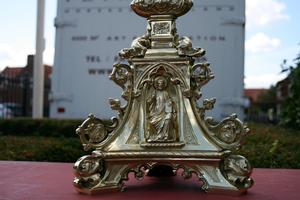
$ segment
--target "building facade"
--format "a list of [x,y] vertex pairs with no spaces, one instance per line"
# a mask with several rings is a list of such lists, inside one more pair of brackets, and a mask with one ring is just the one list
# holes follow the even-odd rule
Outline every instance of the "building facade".
[[[3,69],[0,73],[0,104],[10,109],[12,113],[10,117],[32,117],[32,111],[33,81],[33,75],[34,55],[28,55],[27,60],[27,65],[24,67],[7,67]],[[49,117],[49,111],[50,107],[49,98],[51,83],[50,77],[52,72],[52,67],[48,65],[44,65],[44,100],[43,117]],[[3,115],[4,119],[7,116]]]
[[[116,114],[109,108],[108,97],[119,98],[121,91],[108,77],[111,72],[113,64],[118,61],[118,51],[124,48],[130,47],[132,40],[146,32],[147,23],[145,19],[136,15],[129,7],[130,0],[60,0],[57,5],[57,16],[55,20],[56,32],[55,57],[52,81],[51,105],[50,116],[54,118],[84,118],[90,113],[94,113],[97,117],[108,118]],[[216,79],[210,82],[203,90],[203,97],[200,101],[206,98],[216,97],[217,101],[214,111],[209,114],[218,119],[222,118],[232,113],[237,113],[240,118],[244,117],[243,112],[244,100],[243,96],[244,82],[244,44],[245,22],[245,0],[195,0],[192,10],[187,14],[177,20],[177,28],[180,36],[188,36],[193,41],[193,45],[204,48],[207,52],[206,58],[211,64]]]

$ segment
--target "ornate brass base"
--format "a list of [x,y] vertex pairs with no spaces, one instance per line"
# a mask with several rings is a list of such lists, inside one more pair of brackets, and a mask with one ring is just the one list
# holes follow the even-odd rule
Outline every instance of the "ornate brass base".
[[[203,99],[202,106],[198,105],[198,101],[201,97],[201,88],[214,77],[207,61],[195,64],[193,57],[202,57],[206,51],[200,48],[193,48],[191,42],[187,37],[179,38],[176,32],[175,19],[189,10],[192,5],[192,0],[163,1],[157,0],[152,1],[134,0],[132,4],[133,9],[140,15],[149,17],[148,33],[134,41],[131,48],[123,49],[120,53],[120,57],[128,60],[129,65],[122,63],[115,64],[110,78],[124,90],[122,97],[127,101],[127,105],[122,105],[119,99],[110,99],[111,108],[119,113],[119,118],[113,118],[111,123],[106,123],[91,114],[76,131],[80,138],[85,150],[95,149],[92,154],[81,158],[74,165],[75,178],[74,185],[79,192],[91,194],[107,190],[122,190],[130,172],[134,173],[136,178],[141,179],[150,171],[159,166],[168,166],[175,174],[179,168],[183,170],[182,177],[189,178],[194,174],[203,182],[202,189],[207,192],[219,193],[242,194],[254,184],[250,176],[252,169],[246,158],[238,155],[232,155],[232,150],[239,149],[242,139],[250,131],[234,114],[218,123],[211,118],[205,118],[205,111],[213,109],[216,99]],[[156,14],[158,8],[168,10],[160,10]]]
[[[120,157],[116,158],[114,154],[100,154],[96,151],[90,156],[86,156],[77,161],[74,166],[77,178],[76,176],[74,183],[75,188],[80,192],[90,194],[97,193],[103,191],[121,191],[125,188],[124,181],[128,181],[128,174],[133,172],[137,179],[142,180],[143,178],[149,171],[157,166],[164,165],[171,167],[175,175],[178,169],[182,169],[182,177],[188,179],[192,177],[192,174],[195,174],[203,184],[201,188],[206,192],[211,193],[217,193],[238,195],[246,192],[246,188],[250,187],[254,182],[246,176],[239,176],[235,168],[229,168],[223,164],[229,161],[232,166],[239,160],[245,161],[245,158],[238,156],[228,156],[229,152],[213,153],[209,152],[205,153],[192,153],[194,154],[176,152],[172,153],[158,152],[150,152],[146,158],[144,154],[140,154],[137,152],[123,152],[124,157]],[[86,171],[90,171],[87,175]],[[156,156],[158,155],[165,155],[163,156]]]

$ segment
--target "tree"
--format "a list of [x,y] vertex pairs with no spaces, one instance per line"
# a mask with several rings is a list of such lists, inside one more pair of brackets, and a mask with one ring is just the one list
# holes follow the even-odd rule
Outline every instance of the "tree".
[[289,66],[288,68],[284,67],[283,72],[288,70],[288,77],[290,82],[290,86],[289,95],[282,105],[282,109],[281,114],[282,124],[291,128],[300,129],[300,53],[297,58],[294,60],[296,61],[295,66]]

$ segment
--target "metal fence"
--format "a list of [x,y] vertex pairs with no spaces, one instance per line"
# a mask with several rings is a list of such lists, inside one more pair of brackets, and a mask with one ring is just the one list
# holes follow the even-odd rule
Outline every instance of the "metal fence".
[[[16,76],[13,74],[0,74],[0,118],[26,117],[32,117],[32,93],[33,95],[32,87],[32,73],[28,72],[25,72],[20,75]],[[44,115],[45,117],[49,116],[49,103],[48,96],[50,89],[50,80],[45,80],[45,92],[44,97],[45,101],[44,106]]]

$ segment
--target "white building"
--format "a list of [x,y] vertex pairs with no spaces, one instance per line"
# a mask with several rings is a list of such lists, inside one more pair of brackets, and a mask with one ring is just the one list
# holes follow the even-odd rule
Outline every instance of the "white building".
[[[129,8],[130,0],[58,0],[57,17],[55,21],[56,31],[55,57],[52,81],[52,98],[50,116],[54,118],[85,118],[90,113],[94,113],[97,117],[106,118],[116,115],[110,108],[108,98],[119,98],[121,94],[121,89],[107,78],[117,60],[118,51],[129,46],[135,37],[142,35],[146,32],[146,19],[138,16]],[[244,59],[245,6],[245,0],[194,0],[194,5],[191,11],[177,20],[178,33],[182,36],[189,36],[193,41],[193,45],[201,47],[207,50],[206,58],[211,64],[216,79],[209,82],[203,89],[204,98],[217,97],[216,108],[210,114],[218,119],[222,118],[232,113],[236,113],[243,119]]]

